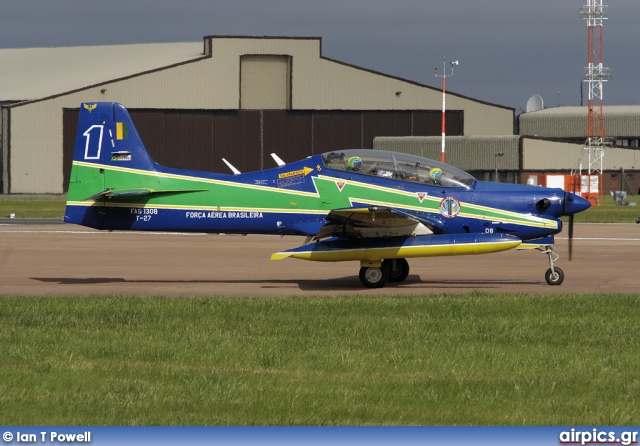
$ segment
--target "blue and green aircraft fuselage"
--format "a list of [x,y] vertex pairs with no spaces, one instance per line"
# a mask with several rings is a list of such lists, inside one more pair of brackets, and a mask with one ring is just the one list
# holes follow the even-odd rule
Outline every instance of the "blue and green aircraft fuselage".
[[460,169],[425,158],[398,153],[368,150],[344,150],[324,153],[270,169],[242,174],[220,174],[163,167],[154,162],[147,152],[126,109],[118,103],[84,103],[81,107],[64,221],[105,230],[178,231],[240,234],[304,235],[310,239],[306,245],[273,255],[271,259],[294,258],[323,261],[359,260],[362,264],[360,278],[366,286],[378,287],[409,272],[405,258],[428,256],[478,254],[526,246],[553,246],[553,235],[562,230],[561,216],[579,212],[590,206],[587,201],[563,190],[522,185],[479,182]]

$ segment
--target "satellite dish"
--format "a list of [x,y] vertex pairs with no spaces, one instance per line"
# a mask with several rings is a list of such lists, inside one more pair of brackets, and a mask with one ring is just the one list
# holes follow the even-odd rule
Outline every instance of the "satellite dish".
[[536,94],[533,94],[528,100],[526,106],[526,112],[532,112],[536,111],[541,110],[544,108],[543,100],[540,95]]

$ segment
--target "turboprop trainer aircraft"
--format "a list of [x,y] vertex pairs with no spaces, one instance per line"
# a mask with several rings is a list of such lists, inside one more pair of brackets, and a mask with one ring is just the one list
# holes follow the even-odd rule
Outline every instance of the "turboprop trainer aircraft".
[[389,282],[403,282],[409,273],[407,258],[491,253],[517,248],[535,248],[547,254],[549,263],[544,279],[551,285],[560,285],[564,278],[563,271],[555,265],[554,236],[562,230],[561,216],[569,216],[570,256],[573,215],[590,207],[587,200],[561,189],[478,181],[462,170],[430,159],[398,153],[372,150],[339,150],[320,154],[287,164],[274,155],[277,167],[257,172],[241,173],[227,161],[233,174],[208,173],[159,166],[148,154],[125,107],[117,103],[83,103],[81,107],[64,221],[104,230],[179,231],[236,234],[306,235],[306,242],[301,246],[271,255],[273,260],[289,258],[328,262],[341,261],[360,261],[360,281],[365,287],[378,288]]

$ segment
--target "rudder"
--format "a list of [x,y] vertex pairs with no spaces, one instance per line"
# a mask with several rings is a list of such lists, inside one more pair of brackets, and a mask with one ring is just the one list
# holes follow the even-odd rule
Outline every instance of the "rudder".
[[79,121],[74,153],[74,162],[101,163],[107,165],[126,162],[126,168],[156,171],[157,165],[150,157],[139,135],[127,110],[124,106],[118,103],[82,103],[80,109]]

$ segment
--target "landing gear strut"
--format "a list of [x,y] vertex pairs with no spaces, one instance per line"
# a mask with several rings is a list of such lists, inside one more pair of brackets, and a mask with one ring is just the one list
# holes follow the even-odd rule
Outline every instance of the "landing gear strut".
[[537,249],[548,255],[550,268],[546,271],[545,276],[546,282],[550,285],[559,285],[563,283],[564,277],[564,273],[561,268],[555,266],[555,262],[558,260],[559,256],[554,250],[554,245],[546,245]]

